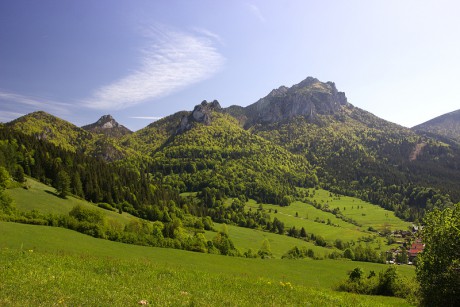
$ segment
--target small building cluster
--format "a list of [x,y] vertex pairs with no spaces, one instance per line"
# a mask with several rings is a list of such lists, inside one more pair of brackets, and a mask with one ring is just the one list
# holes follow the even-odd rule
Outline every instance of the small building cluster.
[[425,245],[422,241],[417,235],[420,230],[421,226],[417,226],[413,225],[412,231],[405,231],[401,230],[395,231],[390,235],[393,237],[395,243],[400,244],[400,246],[396,248],[393,248],[387,251],[387,263],[392,264],[408,264],[410,265],[416,262],[416,259],[419,253],[421,253],[424,249]]

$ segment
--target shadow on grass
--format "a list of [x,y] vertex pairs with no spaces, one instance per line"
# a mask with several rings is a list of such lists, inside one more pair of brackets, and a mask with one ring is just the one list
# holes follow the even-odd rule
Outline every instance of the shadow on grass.
[[63,199],[61,196],[54,192],[53,191],[45,190],[45,192],[56,197]]

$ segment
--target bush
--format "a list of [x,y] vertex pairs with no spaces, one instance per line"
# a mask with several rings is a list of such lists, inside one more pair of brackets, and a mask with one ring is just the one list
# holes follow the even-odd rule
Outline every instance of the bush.
[[104,220],[104,218],[103,214],[99,211],[95,209],[86,208],[80,205],[77,205],[73,207],[73,209],[69,212],[69,216],[71,216],[81,222],[85,222],[97,224],[102,224]]
[[348,279],[342,281],[336,288],[341,291],[351,292],[361,294],[373,295],[394,296],[408,299],[414,302],[418,289],[417,284],[414,279],[409,279],[399,276],[396,267],[391,266],[377,275],[372,270],[366,277],[363,270],[358,267],[348,273]]

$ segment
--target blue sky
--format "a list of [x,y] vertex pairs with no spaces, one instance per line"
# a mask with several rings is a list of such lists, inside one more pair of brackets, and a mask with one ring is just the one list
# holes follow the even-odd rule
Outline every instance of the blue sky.
[[460,108],[459,74],[460,70],[460,2],[440,0],[324,1],[219,1],[79,0],[35,0],[0,1],[0,122],[6,122],[33,111],[43,110],[80,126],[94,122],[103,114],[110,114],[133,131],[144,127],[156,119],[181,110],[190,110],[203,100],[217,100],[225,107],[234,104],[247,106],[281,85],[292,86],[310,75],[324,81],[334,81],[340,91],[344,91],[351,103],[387,120],[409,127]]

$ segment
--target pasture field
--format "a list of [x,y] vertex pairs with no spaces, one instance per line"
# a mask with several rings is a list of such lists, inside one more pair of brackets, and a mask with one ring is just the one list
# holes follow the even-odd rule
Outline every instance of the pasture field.
[[[143,299],[156,306],[175,306],[179,305],[216,306],[228,305],[249,306],[273,305],[278,306],[296,305],[307,306],[408,306],[407,302],[401,299],[376,296],[365,296],[336,292],[331,289],[340,280],[345,278],[347,272],[358,266],[367,271],[373,270],[377,272],[385,269],[386,265],[358,262],[326,260],[311,260],[249,259],[205,254],[169,249],[135,246],[93,238],[67,229],[0,222],[0,274],[2,278],[0,285],[0,305],[17,306],[33,305],[38,306],[63,305],[133,306]],[[397,271],[406,276],[414,276],[413,267],[401,266]]]
[[[365,238],[375,238],[371,244],[374,248],[382,250],[391,248],[386,245],[386,239],[379,236],[374,232],[368,231],[369,227],[379,230],[387,229],[392,230],[402,229],[407,230],[411,224],[396,217],[393,212],[387,210],[356,198],[344,196],[336,196],[327,191],[319,189],[309,189],[310,199],[322,205],[328,204],[330,210],[338,207],[343,215],[356,221],[360,226],[355,225],[338,218],[334,214],[318,209],[312,205],[300,201],[296,201],[285,207],[282,207],[270,204],[262,204],[262,208],[272,216],[277,218],[284,223],[287,228],[295,226],[298,229],[305,227],[307,234],[312,233],[316,235],[320,235],[327,241],[332,244],[335,240],[339,239],[344,242],[348,242],[352,241],[357,242]],[[261,205],[250,199],[246,204],[246,210],[258,210]]]
[[95,209],[102,212],[107,219],[116,221],[125,225],[137,218],[125,212],[121,214],[120,213],[100,208],[93,204],[81,199],[76,198],[72,196],[68,196],[67,199],[63,199],[57,196],[53,187],[48,186],[33,179],[27,178],[28,189],[20,188],[9,189],[7,192],[13,199],[16,207],[19,211],[30,211],[35,210],[44,214],[68,214],[74,206],[79,205],[83,206],[83,207]]
[[364,229],[371,227],[381,231],[386,227],[392,230],[407,230],[411,223],[402,220],[395,216],[393,212],[376,205],[364,201],[357,198],[339,195],[338,197],[328,191],[320,189],[317,190],[313,189],[308,189],[309,193],[311,196],[310,200],[315,200],[323,205],[327,203],[331,209],[338,207],[344,216],[351,218],[361,224]]
[[[68,214],[73,207],[78,204],[90,208],[96,209],[103,213],[108,221],[113,220],[124,225],[137,218],[125,212],[121,214],[100,208],[93,204],[77,198],[70,196],[66,199],[62,199],[54,194],[55,190],[51,187],[29,178],[27,180],[30,189],[16,188],[8,190],[8,192],[15,202],[16,208],[21,211],[30,211],[34,210],[46,214]],[[264,239],[267,238],[271,245],[271,249],[274,257],[279,258],[294,246],[311,248],[317,256],[323,256],[333,250],[316,246],[312,243],[290,237],[257,230],[228,225],[229,234],[230,238],[238,249],[244,252],[251,248],[255,253],[260,248]],[[215,237],[216,232],[207,231],[205,234],[206,239],[211,240]],[[194,197],[197,193],[183,193],[182,196],[189,196]],[[222,225],[214,222],[216,230],[220,230]]]
[[[310,205],[299,202],[294,202],[289,206],[285,207],[269,204],[263,204],[262,206],[268,213],[271,209],[270,215],[277,218],[285,224],[286,229],[294,226],[300,230],[303,226],[308,234],[320,235],[328,242],[333,243],[336,239],[340,239],[345,242],[349,241],[353,241],[357,242],[360,238],[365,237],[372,236],[375,234],[368,232],[364,232],[361,228],[345,222],[337,218],[331,213],[324,212]],[[246,205],[247,209],[256,210],[259,208],[259,204],[257,204],[253,201],[249,201]],[[327,221],[328,217],[334,225],[328,225],[325,223],[317,222],[314,220],[318,217]],[[298,217],[296,217],[296,212],[298,212]],[[274,213],[276,209],[278,213]]]
[[[240,251],[244,252],[251,248],[256,253],[261,248],[262,244],[265,239],[269,241],[273,257],[280,258],[289,250],[296,246],[299,247],[305,247],[313,250],[316,256],[322,257],[333,252],[336,249],[322,247],[314,245],[312,242],[307,242],[303,240],[287,236],[254,229],[244,228],[231,225],[227,225],[228,232],[229,236],[232,241]],[[206,231],[205,236],[207,240],[211,240],[217,233],[210,231]],[[222,224],[214,223],[214,228],[219,231],[222,227]]]

